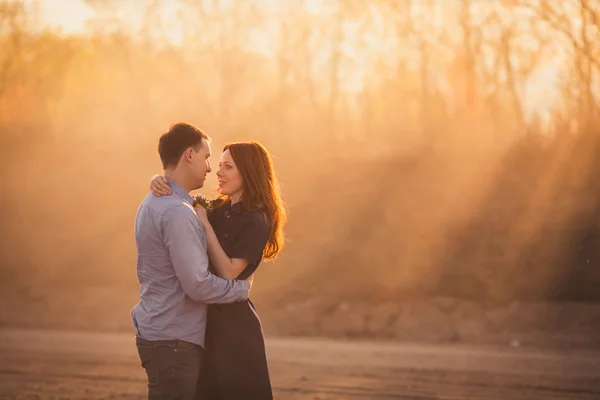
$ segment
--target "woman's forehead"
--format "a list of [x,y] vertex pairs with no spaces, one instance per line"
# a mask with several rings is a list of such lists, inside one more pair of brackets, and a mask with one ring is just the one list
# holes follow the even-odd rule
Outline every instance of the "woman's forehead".
[[228,161],[233,162],[233,160],[229,151],[230,150],[226,150],[222,153],[221,157],[221,161]]

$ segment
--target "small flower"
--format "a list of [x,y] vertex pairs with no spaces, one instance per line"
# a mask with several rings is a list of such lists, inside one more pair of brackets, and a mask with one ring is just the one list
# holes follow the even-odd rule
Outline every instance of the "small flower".
[[206,209],[210,208],[212,204],[212,200],[207,198],[201,194],[197,194],[199,195],[196,195],[192,204],[194,208],[198,205],[199,205]]

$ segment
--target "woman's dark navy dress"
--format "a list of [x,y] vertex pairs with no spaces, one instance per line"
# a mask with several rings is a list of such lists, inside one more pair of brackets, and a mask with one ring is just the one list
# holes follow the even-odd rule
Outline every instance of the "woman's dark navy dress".
[[[210,304],[208,310],[200,394],[198,398],[204,400],[269,400],[273,399],[265,348],[262,327],[253,303],[248,301],[229,304]],[[225,253],[231,258],[245,258],[250,262],[237,279],[246,279],[256,270],[262,259],[262,255],[270,233],[270,224],[262,212],[246,212],[242,210],[240,201],[232,206],[226,204],[209,212],[208,218]],[[214,267],[210,265],[211,272],[215,273]]]

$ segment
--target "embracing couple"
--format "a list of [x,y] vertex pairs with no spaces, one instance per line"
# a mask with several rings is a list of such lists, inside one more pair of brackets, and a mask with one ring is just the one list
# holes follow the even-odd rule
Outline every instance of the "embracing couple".
[[142,366],[148,375],[148,399],[212,400],[273,399],[261,324],[249,295],[253,274],[261,261],[275,258],[283,247],[285,214],[270,156],[264,146],[256,142],[236,142],[225,145],[217,171],[219,186],[217,198],[209,202],[201,197],[193,198],[190,192],[203,186],[207,174],[211,172],[210,157],[210,138],[195,126],[185,123],[176,123],[160,137],[158,150],[164,170],[163,176],[153,176],[148,194],[139,207],[135,222],[135,237],[138,254],[137,274],[140,285],[140,301],[132,310],[131,315],[136,335],[136,343]]

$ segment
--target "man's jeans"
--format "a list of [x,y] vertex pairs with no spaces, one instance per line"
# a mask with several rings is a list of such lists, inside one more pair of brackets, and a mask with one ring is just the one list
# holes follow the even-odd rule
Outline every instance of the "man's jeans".
[[151,341],[136,337],[136,343],[142,366],[147,373],[149,390],[148,395],[148,400],[194,400],[198,389],[203,349],[198,345],[178,340],[165,340]]

